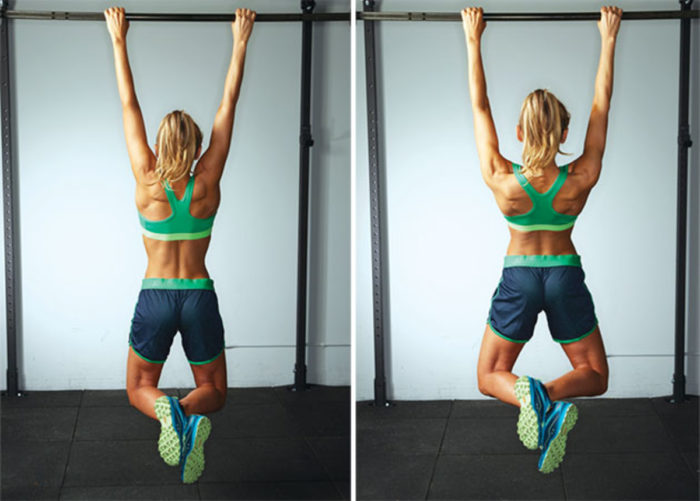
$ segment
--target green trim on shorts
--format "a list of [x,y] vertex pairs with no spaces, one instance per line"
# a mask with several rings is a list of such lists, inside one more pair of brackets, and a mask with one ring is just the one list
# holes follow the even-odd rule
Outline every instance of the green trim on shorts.
[[129,342],[129,345],[133,352],[140,358],[150,363],[159,364],[164,364],[166,360],[161,361],[157,361],[149,359],[139,353],[138,352],[133,346],[131,342]]
[[492,332],[503,339],[514,343],[523,344],[527,343],[528,340],[518,340],[512,339],[506,336],[499,332],[494,328],[489,320],[487,324],[490,328]]
[[213,280],[209,278],[198,278],[194,279],[178,278],[144,278],[142,282],[142,289],[159,289],[182,290],[214,290]]
[[504,268],[515,267],[547,267],[568,266],[581,267],[581,259],[579,255],[573,254],[567,255],[506,255],[504,259]]
[[208,360],[200,362],[193,362],[188,360],[188,363],[192,365],[204,365],[212,362],[218,358],[224,351],[225,347],[223,348],[222,348],[220,352],[212,358]]
[[597,329],[598,325],[597,319],[595,325],[592,329],[581,336],[573,339],[563,340],[554,339],[555,342],[562,344],[569,344],[583,339],[591,334]]

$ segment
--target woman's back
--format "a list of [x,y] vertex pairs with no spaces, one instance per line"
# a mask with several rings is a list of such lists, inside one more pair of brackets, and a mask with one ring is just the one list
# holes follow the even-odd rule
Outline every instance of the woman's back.
[[[172,220],[173,212],[172,201],[180,205],[180,211],[187,211],[196,224],[210,228],[213,221],[208,221],[216,214],[220,201],[219,183],[210,181],[198,165],[194,175],[177,181],[168,186],[173,189],[169,197],[164,186],[153,176],[152,182],[142,184],[137,182],[136,193],[136,207],[142,218],[142,223],[164,227],[160,231],[167,232],[164,236],[155,234],[148,236],[145,228],[143,239],[148,259],[148,264],[145,277],[194,278],[210,278],[204,262],[211,238],[208,234],[199,238],[187,238],[172,240],[167,239],[173,232],[168,230],[166,222]],[[191,193],[188,193],[188,183],[192,183]]]
[[[517,221],[518,217],[530,214],[534,207],[533,197],[546,198],[554,215],[563,215],[562,220],[569,218],[571,226],[563,225],[558,231],[544,230],[529,230],[517,224],[509,225],[511,240],[506,254],[532,254],[553,255],[575,253],[575,248],[571,240],[573,221],[583,210],[592,186],[587,177],[576,171],[576,166],[582,159],[560,168],[553,164],[545,168],[540,176],[518,176],[514,170],[518,167],[505,160],[491,184],[498,207],[506,218]],[[529,190],[536,192],[530,195],[523,185],[529,183]],[[550,193],[550,197],[544,196]]]

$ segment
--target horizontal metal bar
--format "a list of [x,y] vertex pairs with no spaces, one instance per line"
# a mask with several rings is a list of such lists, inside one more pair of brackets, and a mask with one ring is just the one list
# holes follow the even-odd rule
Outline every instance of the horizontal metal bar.
[[[224,347],[227,349],[255,348],[296,348],[297,344],[278,344],[276,345],[230,345]],[[308,347],[331,348],[346,347],[350,347],[350,344],[308,344],[308,343],[304,346]]]
[[[498,13],[484,12],[484,20],[489,21],[588,21],[600,19],[600,12],[559,12],[537,13]],[[461,14],[457,12],[383,12],[357,11],[357,19],[372,21],[461,21]],[[667,19],[700,18],[700,11],[696,10],[689,11],[635,11],[623,12],[622,20],[644,20]]]
[[[182,22],[217,22],[221,21],[230,22],[235,19],[235,13],[212,13],[208,14],[176,13],[136,13],[126,12],[126,19],[130,21],[159,21]],[[104,21],[104,16],[102,12],[78,12],[56,11],[27,11],[7,10],[4,16],[10,19],[46,20],[95,21]],[[331,13],[257,13],[255,22],[285,22],[308,21],[350,21],[350,12],[333,12]]]
[[[664,357],[668,358],[676,356],[673,354],[607,354],[606,357],[609,358],[649,358]],[[683,356],[690,357],[700,357],[700,353],[693,353],[685,352]]]

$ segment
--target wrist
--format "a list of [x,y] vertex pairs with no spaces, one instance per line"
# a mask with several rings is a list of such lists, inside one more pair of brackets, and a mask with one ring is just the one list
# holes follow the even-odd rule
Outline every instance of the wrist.
[[234,50],[240,50],[245,51],[247,46],[247,40],[234,38]]
[[480,48],[480,45],[481,41],[479,37],[467,35],[466,37],[467,45],[476,48]]

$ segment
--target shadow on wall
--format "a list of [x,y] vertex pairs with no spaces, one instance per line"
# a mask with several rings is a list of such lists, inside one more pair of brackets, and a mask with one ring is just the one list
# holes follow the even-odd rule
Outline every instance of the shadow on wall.
[[349,383],[349,379],[340,376],[346,367],[349,376],[350,357],[349,294],[349,261],[350,257],[349,212],[349,168],[350,110],[349,101],[342,98],[349,94],[349,50],[346,57],[337,57],[342,43],[336,35],[345,28],[336,24],[315,23],[313,27],[312,90],[311,130],[314,144],[310,151],[310,165],[308,285],[308,357],[309,381],[314,383],[323,366],[331,373]]
[[325,338],[323,313],[326,309],[327,291],[325,277],[328,264],[327,254],[323,239],[327,222],[327,213],[321,208],[325,205],[323,199],[324,187],[327,182],[327,166],[322,163],[326,152],[326,131],[318,128],[318,124],[323,124],[321,103],[325,101],[328,90],[318,63],[326,58],[326,48],[324,32],[316,22],[313,26],[312,39],[312,76],[311,91],[313,96],[311,114],[311,132],[314,143],[310,150],[310,161],[309,174],[310,182],[309,205],[308,300],[307,344],[312,347],[307,350],[308,357],[307,366],[311,368],[316,367],[323,362],[322,352],[323,348],[313,347],[323,343]]

